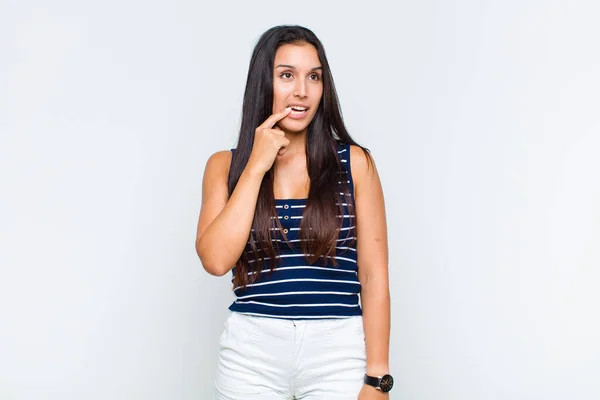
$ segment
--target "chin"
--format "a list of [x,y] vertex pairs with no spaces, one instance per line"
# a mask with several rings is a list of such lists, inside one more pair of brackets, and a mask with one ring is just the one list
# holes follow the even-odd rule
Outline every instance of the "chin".
[[303,122],[293,123],[295,122],[290,123],[286,121],[285,123],[282,123],[278,125],[284,130],[291,132],[301,132],[307,129],[307,128],[309,124]]

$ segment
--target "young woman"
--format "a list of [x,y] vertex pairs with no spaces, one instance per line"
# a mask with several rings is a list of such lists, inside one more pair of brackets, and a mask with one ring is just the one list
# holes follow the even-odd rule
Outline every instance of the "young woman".
[[237,147],[230,151],[216,152],[207,161],[203,183],[203,197],[197,232],[196,249],[204,268],[211,274],[221,276],[232,271],[235,300],[221,336],[215,399],[386,399],[393,383],[388,366],[390,319],[386,222],[382,190],[376,167],[368,150],[358,145],[349,135],[343,121],[332,76],[322,44],[312,31],[299,26],[276,26],[265,32],[256,44],[250,63],[243,103],[242,120]]

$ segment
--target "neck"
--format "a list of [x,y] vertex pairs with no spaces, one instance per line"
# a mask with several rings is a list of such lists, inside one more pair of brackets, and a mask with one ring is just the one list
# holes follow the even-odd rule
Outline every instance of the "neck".
[[286,152],[283,156],[283,158],[287,158],[286,156],[290,155],[301,154],[306,154],[306,130],[299,132],[290,132],[284,129],[285,136],[290,142]]

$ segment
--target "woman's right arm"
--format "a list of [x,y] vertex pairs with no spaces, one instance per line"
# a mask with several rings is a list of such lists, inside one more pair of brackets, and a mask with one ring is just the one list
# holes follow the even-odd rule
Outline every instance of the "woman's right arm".
[[252,225],[258,195],[264,174],[271,168],[278,154],[282,156],[290,142],[281,130],[272,128],[277,122],[287,116],[291,109],[271,115],[263,124],[256,129],[253,147],[248,163],[242,173],[230,198],[228,194],[228,177],[232,154],[229,150],[214,153],[207,162],[204,174],[202,193],[202,204],[198,224],[196,243],[196,251],[205,270],[212,275],[221,276],[230,271],[240,257],[246,246]]
[[228,195],[227,179],[232,155],[231,151],[221,151],[212,155],[207,162],[203,179],[202,198],[202,203],[198,226],[196,242],[196,250],[202,264],[206,271],[213,275],[222,276],[232,268],[244,250],[248,239],[253,220],[258,194],[264,173],[247,167],[242,173],[230,199]]

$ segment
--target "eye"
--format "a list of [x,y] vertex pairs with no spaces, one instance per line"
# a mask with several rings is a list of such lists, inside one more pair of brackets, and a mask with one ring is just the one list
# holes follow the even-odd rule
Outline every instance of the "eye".
[[291,76],[292,74],[288,72],[283,72],[285,73],[280,74],[280,77],[287,79],[292,77]]
[[312,74],[311,77],[312,79],[316,81],[320,80],[320,76],[319,75],[315,73],[316,74]]

